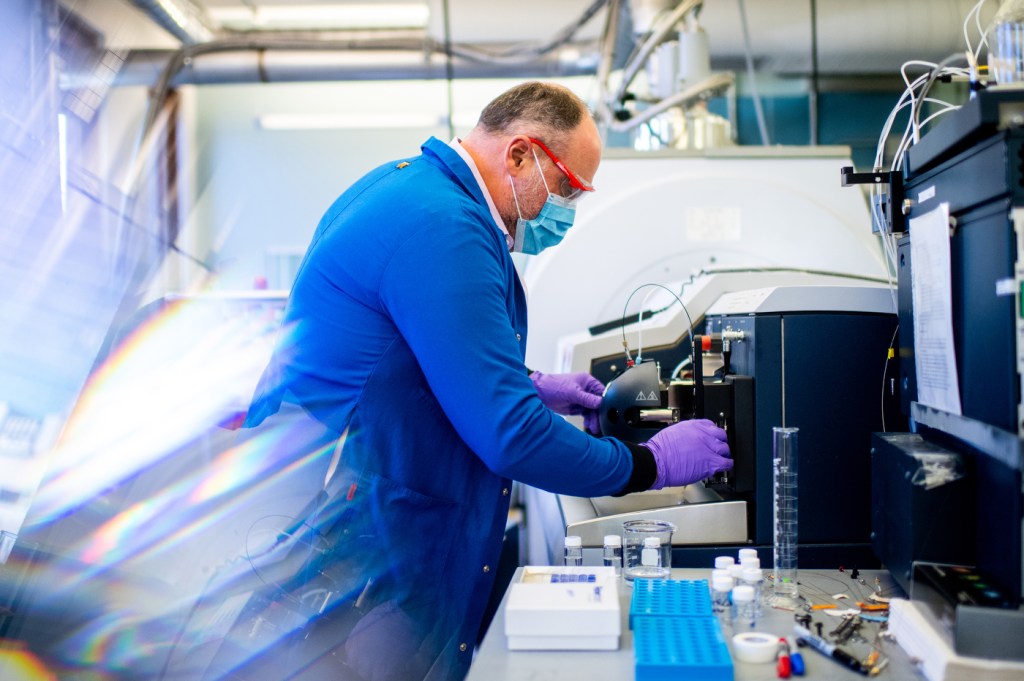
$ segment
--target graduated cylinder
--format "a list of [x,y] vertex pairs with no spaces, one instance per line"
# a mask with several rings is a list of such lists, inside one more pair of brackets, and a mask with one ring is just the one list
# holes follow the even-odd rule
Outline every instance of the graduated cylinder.
[[797,558],[797,540],[798,528],[797,521],[798,449],[797,444],[798,428],[774,427],[773,431],[774,527],[774,581],[771,605],[791,609],[798,605]]

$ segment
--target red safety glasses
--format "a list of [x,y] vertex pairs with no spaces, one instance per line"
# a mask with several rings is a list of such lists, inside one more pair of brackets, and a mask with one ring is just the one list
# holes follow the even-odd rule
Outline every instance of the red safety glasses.
[[589,183],[583,180],[569,170],[565,163],[558,159],[552,151],[541,141],[531,137],[530,141],[540,147],[543,152],[547,155],[554,164],[566,177],[571,187],[579,191],[573,192],[572,198],[579,196],[579,192],[594,191],[594,187]]

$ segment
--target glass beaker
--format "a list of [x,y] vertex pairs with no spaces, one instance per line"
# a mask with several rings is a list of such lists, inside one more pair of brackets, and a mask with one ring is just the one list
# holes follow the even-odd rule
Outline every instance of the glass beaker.
[[[624,563],[623,576],[629,583],[638,578],[669,578],[671,567],[671,537],[676,528],[674,524],[658,520],[632,520],[623,523]],[[657,540],[656,546],[654,541],[644,542],[649,539]]]
[[797,442],[798,428],[774,427],[773,432],[774,517],[774,579],[771,605],[786,609],[795,609],[799,604],[797,573],[797,487],[798,469]]
[[988,62],[990,75],[1000,85],[1024,81],[1024,0],[1005,0],[1000,6],[993,20],[988,39],[989,46],[989,57]]

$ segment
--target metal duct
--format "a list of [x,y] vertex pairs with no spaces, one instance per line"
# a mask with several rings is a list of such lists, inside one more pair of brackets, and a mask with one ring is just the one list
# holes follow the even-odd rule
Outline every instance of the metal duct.
[[[443,54],[412,50],[367,51],[363,50],[303,50],[267,48],[218,52],[198,55],[192,58],[171,81],[171,85],[286,82],[362,81],[423,79],[427,80],[447,78]],[[491,78],[524,77],[551,78],[594,74],[595,66],[594,59],[580,60],[578,52],[572,51],[573,58],[562,58],[558,52],[527,64],[495,64],[462,60],[455,61],[455,78]],[[133,51],[115,80],[114,86],[154,85],[174,51]]]
[[207,18],[203,9],[189,0],[130,0],[134,5],[144,12],[157,24],[170,33],[186,45],[201,43],[213,39],[215,32],[213,25]]

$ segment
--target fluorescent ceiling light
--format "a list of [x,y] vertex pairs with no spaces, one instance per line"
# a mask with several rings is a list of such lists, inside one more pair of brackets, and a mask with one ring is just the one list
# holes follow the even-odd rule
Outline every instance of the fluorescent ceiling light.
[[315,29],[320,30],[393,28],[426,28],[429,17],[429,7],[424,3],[409,2],[399,3],[378,2],[372,3],[333,5],[260,5],[252,8],[244,7],[209,7],[207,11],[212,19],[225,28],[239,29]]
[[343,129],[382,129],[405,128],[431,128],[444,124],[439,116],[426,113],[411,113],[326,114],[264,114],[257,119],[260,128],[267,130],[320,130]]

